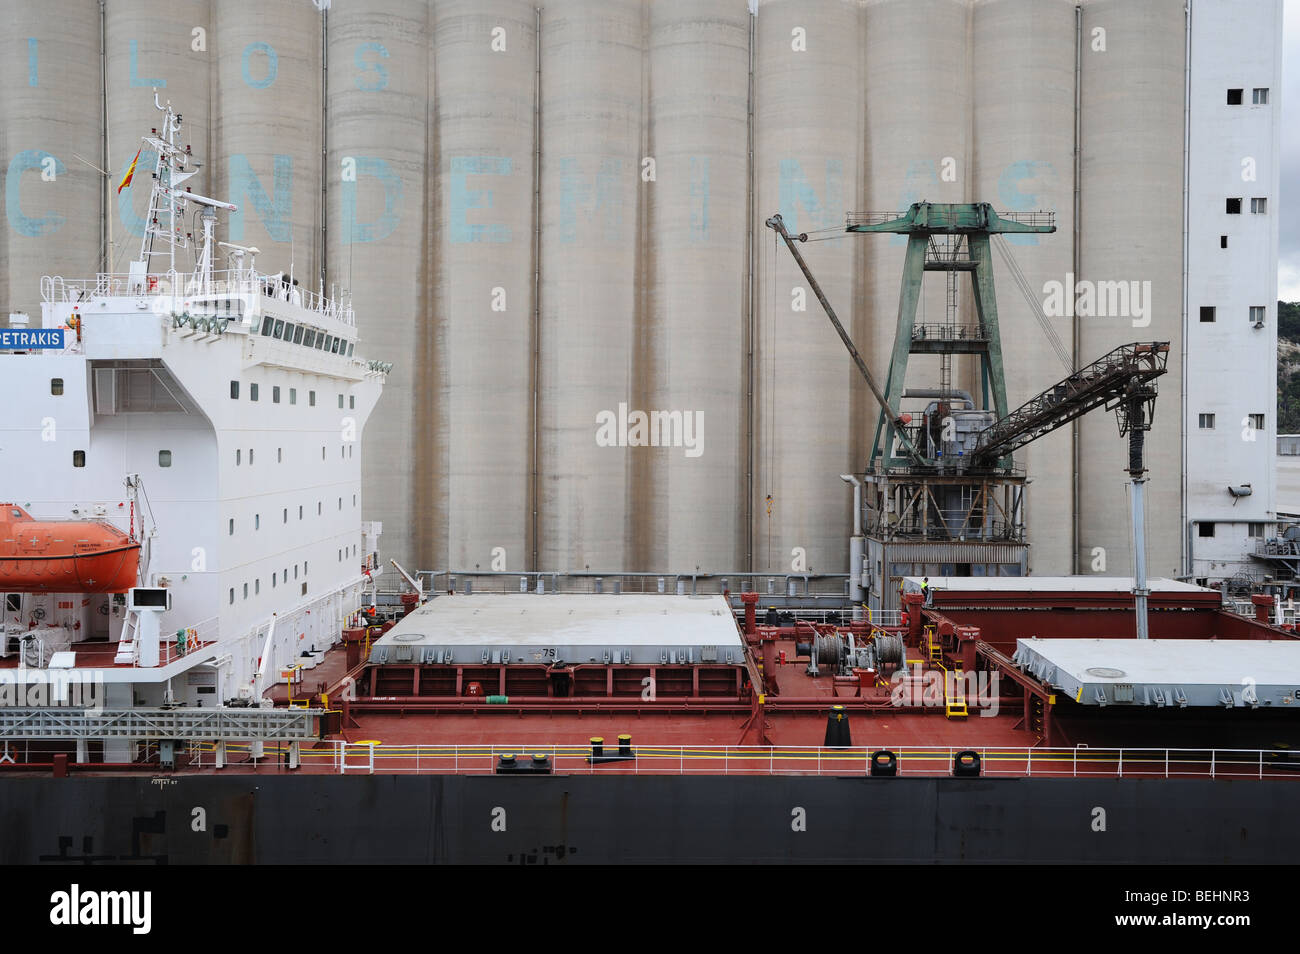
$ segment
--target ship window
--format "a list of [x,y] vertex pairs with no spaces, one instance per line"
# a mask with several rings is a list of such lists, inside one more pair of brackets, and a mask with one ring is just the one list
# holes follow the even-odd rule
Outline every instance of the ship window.
[[293,575],[296,580],[299,574],[298,571],[298,566],[299,565],[295,564],[293,570]]
[[342,507],[342,499],[340,496],[338,499],[338,510],[341,511]]
[[352,505],[355,507],[357,503],[357,499],[356,494],[353,494],[352,499]]
[[322,446],[322,460],[324,460],[326,455],[326,450],[325,446]]
[[322,515],[322,502],[318,501],[318,516]]
[[1211,413],[1200,413],[1198,416],[1198,424],[1200,429],[1214,429],[1215,425],[1215,414]]
[[59,396],[64,393],[64,380],[61,378],[51,378],[51,395]]
[[235,598],[235,592],[233,586],[229,590],[229,604],[233,605]]
[[280,403],[280,386],[273,386],[272,397],[273,403]]
[[287,508],[283,508],[282,522],[287,524],[287,512],[288,514]]
[[243,588],[242,595],[243,599],[248,599],[248,586],[247,582],[243,582]]
[[349,443],[348,448],[348,456],[350,459],[353,455],[353,445]]
[[234,531],[234,519],[230,517],[228,525],[228,535],[233,535]]
[[1267,212],[1267,199],[1262,197],[1255,197],[1251,199],[1251,214],[1262,214]]
[[293,344],[300,345],[303,340],[304,330],[303,326],[300,325],[295,328]]
[[341,444],[340,449],[340,458],[343,459],[346,457],[346,446]]
[[349,409],[355,409],[355,395],[349,395]]
[[249,454],[249,462],[250,466],[254,463],[254,449],[250,447]]
[[308,329],[305,334],[303,342],[303,345],[308,348],[314,347],[315,338],[317,333],[316,330]]
[[1249,422],[1252,429],[1257,430],[1263,430],[1265,427],[1265,414],[1261,413],[1251,413],[1249,416]]
[[318,332],[315,344],[315,349],[320,350],[324,348],[327,336],[322,332]]
[[172,452],[169,450],[160,450],[158,454],[158,466],[164,468],[172,466]]
[[1252,93],[1252,105],[1264,105],[1268,104],[1268,100],[1269,88],[1253,88]]
[[298,516],[301,521],[304,515],[304,509],[302,505],[299,505],[298,510]]
[[260,514],[255,514],[255,530],[260,529]]
[[236,448],[236,464],[237,466],[241,464],[242,449]]
[[324,344],[324,350],[329,351],[333,340],[332,336],[326,334]]
[[344,406],[344,395],[340,393],[338,396],[338,406],[341,410]]
[[85,466],[86,452],[83,450],[74,450],[73,455],[73,467],[80,468]]
[[231,399],[238,399],[239,395],[239,381],[233,379],[230,383],[230,395]]
[[283,320],[276,320],[274,326],[273,337],[280,339],[282,335],[284,324]]
[[1243,99],[1243,89],[1239,88],[1229,88],[1227,91],[1227,97],[1226,101],[1227,105],[1242,105]]
[[1205,323],[1216,322],[1216,306],[1200,306],[1200,322]]
[[296,388],[289,388],[289,403],[292,405],[296,405],[296,399],[297,397]]
[[277,584],[278,573],[273,572],[272,581],[272,587],[275,588]]
[[264,336],[271,336],[274,326],[274,319],[270,316],[265,316],[262,325],[261,334]]
[[277,463],[282,463],[282,448],[277,448]]
[[1241,209],[1242,201],[1240,197],[1228,198],[1225,201],[1225,209],[1227,214],[1241,214]]
[[292,343],[293,336],[295,332],[295,325],[286,321],[283,336],[283,340],[287,343]]
[[258,401],[259,397],[259,388],[257,383],[251,383],[249,391],[249,401]]
[[1264,523],[1260,522],[1250,522],[1248,525],[1248,533],[1251,538],[1262,538],[1264,535]]
[[342,343],[341,339],[335,338],[332,348],[332,353],[338,354]]
[[347,353],[349,357],[353,356],[354,348],[354,343],[348,343],[348,349]]
[[1204,538],[1210,538],[1215,536],[1215,522],[1202,522],[1198,524],[1198,536]]
[[307,593],[307,583],[304,581],[301,585],[301,595],[305,596]]
[[1220,240],[1220,245],[1221,249],[1226,249],[1228,246],[1228,235],[1221,235]]
[[309,406],[315,406],[316,402],[316,394],[314,390],[309,390]]
[[304,576],[308,573],[308,561],[304,560],[303,565],[303,572]]
[[[9,612],[19,612],[21,608],[21,594],[6,594],[6,610]],[[15,516],[19,515],[15,512]]]
[[254,594],[256,595],[260,594],[260,579],[255,579],[254,584]]

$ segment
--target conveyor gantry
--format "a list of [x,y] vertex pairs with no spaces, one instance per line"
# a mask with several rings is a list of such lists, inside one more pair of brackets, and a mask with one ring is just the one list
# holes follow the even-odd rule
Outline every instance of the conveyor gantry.
[[1064,425],[1097,407],[1115,408],[1152,380],[1166,373],[1169,342],[1148,342],[1123,345],[1065,378],[997,421],[978,435],[974,456],[977,464],[988,465],[1011,454],[1020,447]]

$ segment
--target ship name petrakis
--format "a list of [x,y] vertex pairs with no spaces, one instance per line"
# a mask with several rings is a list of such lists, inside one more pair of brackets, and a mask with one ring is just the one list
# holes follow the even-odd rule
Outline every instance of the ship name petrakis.
[[596,427],[595,438],[598,447],[662,447],[683,448],[687,458],[699,458],[704,452],[704,414],[702,410],[687,411],[677,410],[629,410],[627,402],[619,402],[617,411],[601,410],[595,416]]

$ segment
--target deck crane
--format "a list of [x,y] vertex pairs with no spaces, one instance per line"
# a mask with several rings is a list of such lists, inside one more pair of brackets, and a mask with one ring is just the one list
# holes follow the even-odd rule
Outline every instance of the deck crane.
[[[850,213],[846,232],[906,234],[908,238],[896,334],[884,389],[879,386],[795,245],[808,235],[791,235],[779,213],[765,221],[784,241],[881,408],[865,478],[875,498],[867,501],[869,542],[856,533],[850,548],[854,602],[870,591],[874,609],[886,608],[899,577],[890,568],[911,564],[914,572],[929,573],[932,565],[992,574],[1023,573],[1027,564],[1023,531],[1023,475],[1015,469],[1012,452],[1097,408],[1117,411],[1121,434],[1129,437],[1135,535],[1135,588],[1139,639],[1146,635],[1144,542],[1142,538],[1143,442],[1154,412],[1155,380],[1166,372],[1169,342],[1140,342],[1123,345],[1067,376],[1012,411],[1008,409],[993,276],[991,240],[1005,233],[1054,233],[1053,213],[996,213],[988,203],[919,203],[900,213]],[[946,272],[948,287],[946,320],[933,325],[915,322],[924,272]],[[951,387],[951,358],[962,353],[979,359],[984,409],[976,408],[972,397]],[[905,389],[908,359],[913,353],[941,356],[941,387],[919,391]],[[956,276],[963,271],[972,277],[976,321],[963,323],[957,316]],[[899,410],[905,397],[937,397],[917,424]],[[1037,302],[1028,300],[1049,336],[1054,335]],[[948,542],[941,556],[930,543]],[[1063,347],[1055,341],[1057,353],[1068,366]]]

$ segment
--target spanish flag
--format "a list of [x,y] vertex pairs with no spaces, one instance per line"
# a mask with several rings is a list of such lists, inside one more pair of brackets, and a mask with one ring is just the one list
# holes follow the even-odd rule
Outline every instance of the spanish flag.
[[125,188],[130,186],[138,160],[142,151],[142,146],[137,152],[136,156],[132,161],[117,191],[118,195]]

